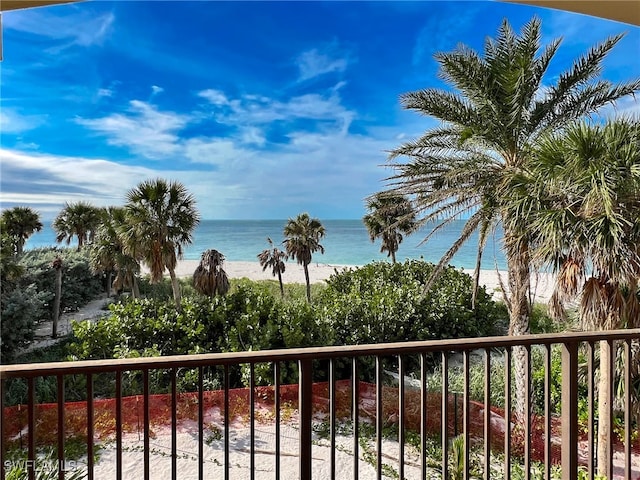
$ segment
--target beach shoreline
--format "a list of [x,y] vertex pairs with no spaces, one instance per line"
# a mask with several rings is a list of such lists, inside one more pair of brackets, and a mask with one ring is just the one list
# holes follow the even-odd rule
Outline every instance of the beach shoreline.
[[[272,275],[270,267],[264,271],[258,262],[242,261],[224,261],[223,268],[229,277],[234,279],[245,278],[256,281],[261,280],[278,280]],[[531,274],[531,279],[536,301],[546,303],[550,299],[553,292],[554,276],[550,273],[543,272]],[[501,298],[500,283],[508,284],[507,271],[481,270],[479,283],[486,288],[487,292],[497,299]],[[312,262],[309,266],[310,283],[321,283],[329,278],[333,274],[351,268],[358,268],[358,265],[336,265],[317,262]],[[283,276],[283,282],[304,284],[305,280],[303,267],[294,262],[288,261]],[[183,278],[192,276],[198,265],[199,260],[179,260],[176,270],[176,276]],[[473,269],[460,269],[465,273],[473,276]],[[143,267],[142,273],[145,274],[149,271]]]

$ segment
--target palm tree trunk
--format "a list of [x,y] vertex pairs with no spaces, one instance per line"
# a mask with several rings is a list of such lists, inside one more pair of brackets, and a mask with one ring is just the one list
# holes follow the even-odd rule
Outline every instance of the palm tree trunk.
[[280,288],[282,298],[284,298],[284,290],[283,286],[282,275],[280,271],[278,271],[278,277]]
[[[505,232],[505,237],[507,245],[508,259],[508,278],[509,290],[507,303],[510,317],[509,336],[525,335],[529,334],[529,324],[531,308],[529,300],[530,282],[530,263],[528,242],[524,239],[514,240],[514,236]],[[519,346],[513,348],[514,371],[515,377],[515,397],[514,406],[516,418],[522,422],[527,421],[528,415],[525,406],[525,401],[528,395],[528,387],[526,383],[527,351],[525,347]],[[509,245],[509,241],[514,242]]]
[[179,283],[175,273],[175,269],[169,267],[169,272],[171,280],[172,287],[174,298],[178,312],[182,312],[181,305],[181,292]]
[[303,267],[305,276],[306,284],[306,289],[307,299],[309,303],[311,302],[310,283],[309,273],[308,269],[308,265],[307,263],[303,263]]
[[134,273],[132,281],[132,294],[134,299],[138,299],[141,298],[139,287],[138,279],[136,275]]
[[392,260],[392,263],[396,263],[396,257],[395,252],[392,248],[390,251],[390,252]]
[[610,461],[610,454],[608,446],[608,440],[611,428],[611,395],[612,395],[610,374],[611,372],[611,345],[606,341],[600,341],[600,374],[598,392],[598,438],[597,443],[598,447],[597,454],[597,459],[598,475],[607,476],[607,467]]

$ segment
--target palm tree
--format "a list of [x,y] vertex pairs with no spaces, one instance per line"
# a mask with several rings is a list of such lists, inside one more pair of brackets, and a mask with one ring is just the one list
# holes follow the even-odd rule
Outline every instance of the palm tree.
[[103,210],[86,202],[80,201],[75,203],[66,203],[63,209],[54,220],[52,226],[56,234],[56,242],[60,243],[65,241],[68,246],[73,238],[76,237],[78,241],[78,250],[82,249],[85,243],[93,241],[97,229],[101,223],[103,218]]
[[225,271],[222,267],[224,260],[224,256],[214,248],[202,253],[201,260],[193,275],[194,287],[198,292],[212,297],[216,295],[224,296],[230,290],[230,285],[228,277]]
[[[547,136],[540,142],[531,165],[531,183],[527,188],[535,194],[521,203],[520,208],[531,208],[526,204],[536,203],[530,228],[535,247],[532,251],[534,260],[541,264],[549,264],[557,274],[557,282],[551,304],[554,315],[563,315],[563,303],[578,296],[580,300],[579,314],[583,327],[589,330],[604,330],[640,326],[640,304],[638,300],[638,282],[640,275],[640,120],[618,119],[603,125],[576,123],[565,131]],[[598,459],[599,473],[605,475],[609,457],[607,440],[611,425],[611,345],[604,340],[600,345],[600,358],[598,444]]]
[[320,221],[315,218],[311,219],[308,213],[303,213],[298,215],[294,220],[290,218],[284,228],[285,244],[287,254],[303,266],[305,275],[307,300],[311,301],[310,281],[309,276],[308,266],[311,262],[313,253],[317,251],[324,254],[324,247],[319,243],[325,234],[325,230]]
[[275,247],[270,237],[266,238],[271,248],[262,251],[258,256],[259,262],[264,271],[271,266],[273,276],[277,276],[279,283],[282,297],[284,297],[284,290],[282,278],[282,275],[285,271],[286,265],[285,263],[289,255]]
[[62,284],[63,260],[57,255],[51,265],[55,271],[54,292],[53,320],[52,323],[52,338],[57,338],[58,323],[60,314],[60,308],[62,292]]
[[407,235],[413,233],[417,228],[416,217],[411,202],[404,196],[386,195],[382,193],[377,193],[367,199],[366,204],[369,213],[363,217],[363,221],[369,233],[371,242],[375,242],[376,238],[381,238],[381,253],[386,251],[391,258],[393,263],[396,263],[396,254],[403,239],[403,233]]
[[24,244],[33,233],[41,231],[43,225],[40,220],[39,214],[28,207],[22,207],[18,206],[3,211],[0,221],[2,232],[6,233],[13,241],[16,255],[22,255]]
[[[510,318],[509,334],[520,335],[528,333],[531,308],[529,299],[531,266],[527,221],[524,217],[511,218],[507,203],[512,196],[512,188],[526,168],[531,148],[545,132],[557,130],[571,122],[640,89],[640,80],[616,85],[599,78],[604,58],[623,36],[615,36],[592,48],[563,73],[557,75],[555,83],[544,75],[560,44],[559,39],[540,49],[540,21],[533,17],[517,35],[505,19],[495,39],[486,40],[483,57],[464,45],[451,52],[435,55],[440,67],[439,75],[453,90],[431,88],[402,95],[401,100],[404,107],[441,120],[441,125],[427,132],[419,139],[404,144],[389,153],[396,173],[389,179],[391,193],[411,196],[422,224],[434,222],[433,233],[454,220],[467,217],[460,237],[442,259],[435,276],[474,231],[486,232],[497,222],[503,223],[508,275],[508,290],[504,295]],[[516,413],[523,416],[525,389],[523,351],[515,351],[517,400]],[[409,157],[403,164],[399,157]]]
[[[126,229],[126,217],[125,210],[120,207],[108,207],[105,212],[105,217],[103,223],[97,230],[95,240],[91,247],[90,258],[92,269],[97,272],[106,272],[108,295],[113,287],[117,290],[130,287],[133,298],[139,298],[138,276],[140,272],[140,262],[134,257],[126,253],[121,239],[118,234],[119,230]],[[115,270],[116,276],[112,283],[111,275]]]
[[175,271],[178,259],[182,258],[183,246],[192,243],[193,232],[200,219],[194,198],[180,182],[168,182],[162,179],[144,181],[127,193],[127,201],[125,205],[126,225],[120,228],[118,233],[123,243],[126,253],[136,258],[141,258],[150,270],[151,283],[161,282],[164,270],[168,269],[171,280],[174,298],[177,308],[181,310],[181,295],[179,283]]

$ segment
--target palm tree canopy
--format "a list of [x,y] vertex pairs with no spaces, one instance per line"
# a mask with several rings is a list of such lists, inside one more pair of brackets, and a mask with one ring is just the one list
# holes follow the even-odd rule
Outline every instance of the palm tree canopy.
[[39,214],[28,207],[22,207],[18,206],[3,211],[0,219],[2,232],[12,238],[15,244],[17,254],[21,253],[25,242],[33,233],[41,231],[43,224],[41,223]]
[[68,246],[74,236],[78,238],[78,247],[80,248],[88,240],[92,240],[96,231],[103,219],[103,210],[94,206],[87,202],[80,201],[73,203],[65,203],[64,207],[54,220],[52,226],[56,234],[56,241],[61,242],[65,241]]
[[204,252],[201,257],[201,260],[193,275],[194,288],[200,293],[211,296],[220,295],[224,295],[230,290],[230,283],[227,275],[222,266],[225,256],[213,248]]
[[[451,52],[436,54],[440,77],[452,90],[433,88],[407,93],[400,97],[403,107],[442,120],[441,125],[391,151],[390,156],[395,173],[389,180],[389,191],[412,198],[421,224],[434,223],[430,236],[454,219],[468,218],[463,234],[442,260],[448,261],[477,228],[486,230],[510,213],[504,207],[515,179],[525,169],[533,147],[543,133],[557,130],[577,119],[640,89],[640,80],[617,84],[601,79],[602,61],[623,36],[619,35],[607,39],[578,58],[568,70],[557,75],[555,83],[545,76],[549,66],[560,45],[559,39],[541,48],[541,24],[537,18],[532,18],[517,35],[505,19],[495,39],[487,38],[482,56],[464,45]],[[511,224],[511,230],[505,229],[507,256],[528,264],[526,241],[526,220]]]
[[378,238],[382,238],[381,247],[381,252],[387,251],[390,257],[398,250],[400,244],[403,240],[403,234],[410,234],[415,231],[417,226],[415,214],[413,207],[409,199],[404,196],[390,195],[382,193],[378,193],[366,199],[366,205],[368,212],[363,218],[363,222],[367,229],[372,243]]
[[114,270],[118,273],[115,282],[116,286],[131,286],[131,277],[140,273],[140,265],[138,260],[134,257],[126,253],[123,243],[119,235],[119,231],[126,228],[126,216],[125,209],[121,207],[108,207],[105,211],[104,221],[97,230],[95,240],[91,247],[90,254],[90,259],[92,267],[94,271],[105,271]]
[[161,281],[165,268],[174,271],[178,259],[182,257],[182,247],[193,242],[193,232],[200,220],[195,199],[180,182],[168,182],[162,179],[144,181],[127,193],[127,201],[125,205],[126,219],[126,227],[119,231],[127,252],[137,258],[142,258],[149,268],[152,282]]
[[324,254],[324,248],[320,243],[321,239],[325,236],[325,229],[317,218],[311,218],[308,213],[303,213],[298,215],[294,220],[290,218],[284,228],[285,244],[287,254],[297,260],[298,264],[305,265],[310,265],[312,258],[312,254],[317,251]]
[[615,328],[625,318],[637,320],[640,316],[640,309],[636,293],[640,270],[640,119],[617,119],[602,125],[583,122],[574,124],[565,130],[545,136],[538,145],[531,163],[530,182],[526,187],[531,194],[515,204],[520,215],[523,210],[532,210],[530,229],[534,244],[533,258],[538,264],[549,264],[558,275],[555,302],[581,295],[581,317],[592,328]]
[[275,247],[271,238],[267,237],[270,248],[262,251],[258,256],[259,262],[264,271],[268,268],[272,268],[272,274],[274,277],[285,272],[286,266],[286,261],[288,257],[286,253]]

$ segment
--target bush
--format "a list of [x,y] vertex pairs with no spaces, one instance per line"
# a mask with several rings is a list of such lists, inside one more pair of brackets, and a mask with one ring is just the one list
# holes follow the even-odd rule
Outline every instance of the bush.
[[504,325],[508,318],[506,310],[491,299],[484,288],[480,288],[475,310],[471,307],[472,285],[471,277],[451,267],[446,268],[434,286],[425,294],[422,289],[434,266],[426,262],[411,260],[404,263],[375,262],[356,269],[349,269],[331,276],[317,303],[321,320],[329,324],[335,333],[335,343],[339,345],[391,342],[484,336],[501,333],[499,326]]
[[45,248],[26,251],[20,259],[19,264],[25,270],[18,282],[17,288],[23,288],[28,285],[34,284],[38,292],[46,293],[48,300],[46,304],[47,318],[39,318],[35,320],[50,320],[52,316],[52,302],[54,295],[55,272],[51,265],[54,259],[59,255],[63,261],[63,277],[61,303],[60,307],[62,312],[74,312],[99,295],[103,290],[101,275],[96,275],[91,271],[88,250],[77,251],[73,249],[59,248]]

